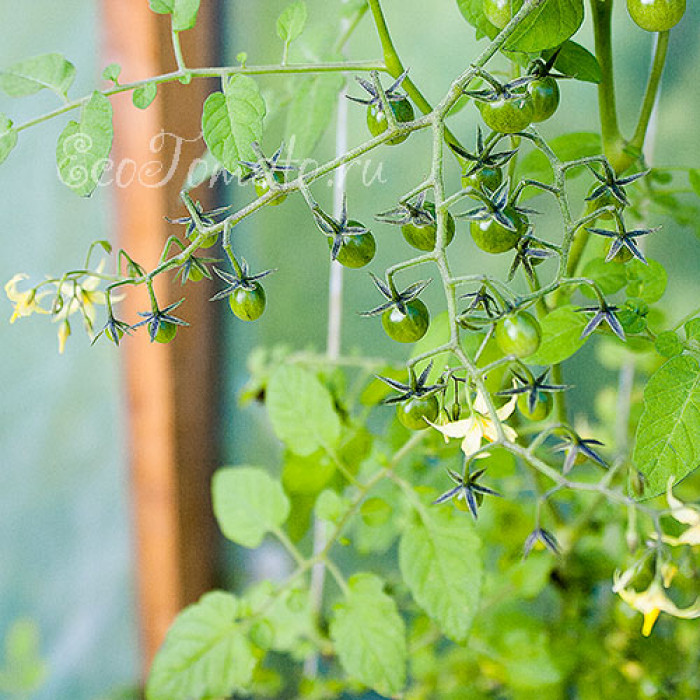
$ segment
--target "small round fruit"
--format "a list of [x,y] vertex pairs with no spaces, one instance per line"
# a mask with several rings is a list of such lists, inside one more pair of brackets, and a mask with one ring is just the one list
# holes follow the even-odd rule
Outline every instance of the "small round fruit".
[[483,11],[488,20],[499,29],[504,28],[522,3],[515,0],[483,0]]
[[506,316],[497,322],[495,328],[495,339],[498,346],[504,355],[513,355],[519,358],[525,358],[535,353],[539,347],[541,339],[541,327],[533,315],[526,311],[519,311]]
[[[597,210],[607,207],[613,207],[619,211],[622,211],[623,206],[614,196],[611,192],[607,191],[594,199],[587,202],[588,211],[591,213]],[[603,211],[595,218],[608,221],[615,218],[612,211]]]
[[[155,341],[163,344],[168,343],[174,338],[177,332],[178,326],[177,324],[161,320],[158,325],[158,328],[154,338]],[[149,329],[152,328],[152,321],[149,325]]]
[[397,342],[410,343],[415,342],[424,336],[429,326],[429,311],[423,302],[418,298],[404,303],[405,314],[397,306],[393,306],[383,312],[382,317],[382,324],[387,335]]
[[[387,130],[388,126],[387,119],[381,104],[372,103],[368,106],[367,115],[367,125],[370,132],[375,137]],[[402,98],[398,100],[391,100],[390,105],[398,123],[411,122],[414,118],[414,111],[410,101],[406,98]],[[408,138],[408,134],[403,134],[390,139],[387,143],[393,145],[401,143]]]
[[515,224],[515,231],[510,231],[493,218],[470,222],[470,233],[477,246],[486,252],[495,254],[505,252],[513,248],[527,231],[528,225],[527,219],[511,207],[505,207],[504,214]]
[[435,395],[421,397],[415,396],[402,403],[397,405],[397,416],[400,422],[407,428],[411,430],[421,430],[430,427],[426,421],[435,422],[439,413],[439,406],[438,401]]
[[494,131],[506,134],[516,133],[523,130],[531,123],[533,116],[533,107],[531,97],[527,94],[521,99],[508,99],[502,98],[492,102],[481,102],[477,104],[485,124]]
[[[266,194],[270,188],[266,177],[254,179],[254,186],[257,197],[260,197]],[[277,170],[272,172],[272,175],[275,181],[281,184],[285,184],[285,177],[283,172]],[[285,194],[267,203],[270,205],[275,206],[281,204],[286,199],[287,195]]]
[[626,246],[622,246],[617,252],[610,260],[612,262],[625,264],[634,258],[633,254]]
[[555,112],[559,104],[560,98],[559,88],[555,79],[549,75],[535,80],[528,84],[527,90],[531,97],[533,110],[532,119],[533,122],[541,122],[550,118]]
[[490,192],[495,192],[502,183],[503,179],[503,174],[500,167],[490,166],[485,166],[470,174],[463,174],[461,180],[462,187],[465,189],[471,187],[480,191],[488,190]]
[[[435,222],[423,226],[419,226],[412,223],[408,223],[401,226],[402,233],[406,241],[415,248],[422,251],[433,251],[435,247],[437,234],[437,223]],[[446,237],[445,244],[449,245],[454,238],[455,230],[455,223],[452,215],[448,213],[446,223]],[[435,205],[431,202],[427,202],[422,206],[435,218]]]
[[[343,236],[343,241],[336,257],[337,261],[344,266],[350,268],[359,268],[368,264],[374,257],[376,250],[376,243],[373,234],[368,231],[364,233],[348,235]],[[349,221],[348,226],[363,226],[359,222],[353,221]],[[329,247],[333,247],[333,238],[328,238]]]
[[627,0],[627,8],[631,18],[639,27],[647,31],[654,32],[667,31],[677,24],[684,15],[686,8],[686,0]]
[[252,321],[258,319],[264,311],[266,304],[266,296],[263,287],[257,282],[253,282],[251,288],[241,286],[236,288],[229,296],[229,305],[235,316],[244,321]]
[[526,393],[519,395],[517,403],[519,411],[523,416],[532,421],[541,421],[548,417],[553,407],[553,399],[551,394],[546,392],[538,391],[537,398],[534,409],[530,412],[529,401],[529,395]]

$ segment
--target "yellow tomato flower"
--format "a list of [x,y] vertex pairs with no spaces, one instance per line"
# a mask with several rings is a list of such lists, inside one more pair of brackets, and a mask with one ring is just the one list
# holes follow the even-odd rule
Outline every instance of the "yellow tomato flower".
[[673,476],[669,480],[667,490],[667,501],[671,512],[671,516],[681,523],[690,526],[678,537],[664,536],[663,541],[672,545],[700,545],[700,511],[694,508],[686,506],[683,502],[673,496],[672,490],[674,481]]
[[40,306],[39,301],[50,292],[47,291],[36,294],[34,289],[24,292],[20,292],[17,288],[19,282],[28,278],[28,274],[18,273],[4,285],[5,292],[8,298],[14,305],[13,313],[10,319],[10,323],[14,323],[18,318],[30,316],[33,313],[49,314],[50,312]]
[[[481,445],[482,438],[489,442],[495,441],[498,437],[496,425],[491,419],[485,399],[479,392],[473,404],[473,414],[465,419],[450,422],[440,425],[428,422],[433,427],[443,434],[446,442],[453,437],[462,439],[461,448],[465,455],[469,456],[478,450]],[[504,421],[512,414],[518,398],[514,395],[511,400],[496,411],[499,421]],[[514,441],[517,437],[516,431],[509,426],[503,425],[503,431],[509,440]]]
[[667,597],[660,579],[656,577],[646,590],[640,592],[627,587],[635,572],[631,570],[622,574],[618,571],[615,572],[613,589],[629,606],[642,613],[644,617],[642,633],[645,637],[649,636],[660,612],[665,612],[675,617],[687,619],[700,617],[700,598],[696,599],[695,603],[687,608],[678,608],[672,600]]
[[[96,316],[95,304],[106,304],[106,293],[97,289],[101,279],[97,276],[88,276],[86,280],[80,283],[69,281],[62,282],[58,287],[57,292],[63,299],[63,305],[53,319],[58,322],[64,321],[71,315],[79,311],[81,312],[88,330],[92,331]],[[96,269],[96,273],[101,273],[106,262],[102,260]]]
[[59,349],[59,353],[63,354],[65,347],[66,342],[71,333],[70,323],[65,319],[61,324],[58,331]]

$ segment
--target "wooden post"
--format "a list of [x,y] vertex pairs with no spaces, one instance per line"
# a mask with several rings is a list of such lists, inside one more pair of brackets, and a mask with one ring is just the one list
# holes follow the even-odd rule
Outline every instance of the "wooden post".
[[[181,287],[170,273],[166,279],[157,279],[156,291],[160,307],[187,296],[174,313],[192,325],[178,330],[176,339],[168,345],[150,344],[145,327],[122,341],[127,418],[140,635],[144,676],[177,611],[214,586],[215,536],[210,498],[210,476],[216,465],[217,333],[214,305],[207,302],[214,289],[206,280]],[[146,111],[135,109],[129,93],[113,97],[115,134],[113,168],[114,227],[118,244],[148,270],[156,265],[168,235],[182,235],[185,228],[166,223],[163,216],[177,217],[186,214],[178,194],[193,159],[202,155],[201,116],[203,100],[216,85],[199,79],[186,86],[175,83],[160,86],[156,100]],[[145,0],[103,0],[104,34],[104,65],[115,62],[122,66],[121,82],[130,82],[176,69],[170,38],[170,17],[153,14]],[[215,1],[202,2],[196,28],[180,34],[186,62],[193,66],[216,65],[214,32]],[[144,290],[131,290],[118,308],[117,317],[133,323],[138,319],[137,312],[150,310]],[[212,207],[213,193],[204,185],[196,194],[206,208]]]

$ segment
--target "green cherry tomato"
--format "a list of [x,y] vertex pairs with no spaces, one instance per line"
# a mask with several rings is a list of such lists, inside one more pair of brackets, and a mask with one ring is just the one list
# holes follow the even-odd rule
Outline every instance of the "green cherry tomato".
[[[267,193],[270,189],[267,181],[264,177],[260,178],[254,179],[254,184],[256,195],[260,197]],[[274,180],[281,184],[285,183],[285,177],[283,172],[279,171],[274,171],[272,173]],[[269,205],[275,206],[281,204],[286,199],[287,195],[285,194],[269,202]]]
[[539,347],[541,339],[541,327],[533,315],[526,311],[519,311],[506,316],[497,322],[495,328],[495,339],[498,346],[504,355],[513,355],[519,358],[525,358],[536,352]]
[[[165,344],[170,342],[175,336],[177,332],[178,325],[167,321],[160,321],[154,340],[157,342]],[[149,324],[149,328],[151,328],[151,324]]]
[[437,419],[439,412],[439,406],[438,401],[435,395],[421,397],[415,396],[402,403],[397,405],[397,416],[400,422],[407,428],[411,430],[421,430],[429,427],[426,420],[433,422]]
[[478,106],[483,120],[488,127],[499,133],[509,134],[521,131],[531,123],[533,116],[533,105],[529,94],[522,99],[500,99],[493,102],[479,102]]
[[549,75],[535,80],[528,84],[527,90],[531,97],[533,110],[532,119],[533,122],[541,122],[550,118],[555,112],[559,104],[560,96],[559,88],[555,79]]
[[[415,248],[422,251],[433,251],[436,243],[437,227],[437,223],[420,226],[409,223],[401,226],[402,233],[406,241]],[[455,229],[455,223],[452,215],[448,213],[446,224],[446,245],[450,244],[454,237]],[[428,211],[435,217],[435,205],[431,202],[427,202],[422,207]]]
[[[350,268],[359,268],[368,264],[374,257],[376,250],[376,243],[373,234],[369,232],[344,236],[342,244],[336,257],[337,261],[344,266]],[[348,226],[363,226],[358,221],[349,221]],[[333,244],[333,238],[328,238],[329,247],[332,248]]]
[[501,253],[512,249],[526,232],[528,227],[527,219],[510,207],[506,207],[504,213],[514,223],[516,230],[510,231],[493,218],[477,221],[472,221],[470,225],[470,232],[473,239],[479,248],[489,253]]
[[[633,259],[634,256],[628,248],[623,245],[614,256],[610,260],[610,262],[620,263],[623,264],[628,262]],[[608,246],[609,251],[610,246]]]
[[424,336],[429,326],[429,311],[423,302],[419,298],[404,303],[405,315],[397,306],[393,306],[382,313],[382,324],[387,335],[397,342],[410,343],[415,342]]
[[506,26],[514,14],[519,8],[522,3],[521,0],[483,0],[483,11],[488,20],[495,26],[500,29]]
[[466,173],[462,175],[461,184],[464,189],[471,187],[480,191],[486,189],[491,192],[495,192],[502,183],[503,179],[501,167],[485,166],[474,172],[468,175]]
[[[384,132],[388,127],[386,116],[380,104],[373,103],[368,106],[367,115],[367,125],[372,136],[377,136]],[[414,111],[412,105],[406,97],[399,100],[391,100],[390,105],[398,123],[413,121],[414,117]],[[408,134],[403,134],[390,139],[387,143],[393,145],[399,144],[408,138]]]
[[257,282],[253,282],[253,288],[240,287],[236,288],[229,296],[229,305],[235,316],[244,321],[252,321],[258,319],[264,311],[266,304],[266,296],[263,287]]
[[629,15],[638,26],[646,31],[655,32],[667,31],[677,24],[684,15],[686,8],[686,0],[627,0],[627,7]]
[[527,392],[519,395],[517,403],[520,413],[526,418],[532,421],[541,421],[548,417],[553,407],[553,398],[550,393],[539,391],[537,395],[537,400],[535,404],[534,409],[530,411]]

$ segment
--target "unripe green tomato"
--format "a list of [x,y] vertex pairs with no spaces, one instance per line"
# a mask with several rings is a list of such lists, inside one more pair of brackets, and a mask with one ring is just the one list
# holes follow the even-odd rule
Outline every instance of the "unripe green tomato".
[[481,191],[485,189],[491,192],[495,192],[502,183],[503,179],[502,171],[500,167],[489,166],[485,166],[468,175],[463,173],[461,180],[462,187],[465,189],[471,187]]
[[541,339],[541,330],[540,325],[533,315],[526,311],[519,311],[504,317],[497,322],[495,328],[495,339],[498,346],[504,355],[513,355],[519,358],[525,358],[535,353],[539,347]]
[[229,296],[229,305],[235,316],[244,321],[253,321],[260,317],[264,311],[266,304],[266,296],[263,287],[257,282],[253,282],[252,289],[244,287],[237,287]]
[[425,421],[435,422],[439,413],[439,406],[438,401],[435,395],[431,395],[426,397],[413,397],[404,402],[397,405],[396,413],[399,420],[405,427],[411,430],[420,430],[428,428],[429,424]]
[[[368,264],[374,257],[376,250],[376,243],[373,234],[368,231],[365,233],[344,236],[342,244],[336,257],[337,261],[344,266],[350,268],[359,268]],[[348,222],[348,226],[362,227],[362,224],[353,220]],[[329,247],[332,248],[333,244],[333,238],[328,238]]]
[[[460,496],[452,499],[454,506],[459,510],[463,512],[471,512],[467,501],[465,497]],[[478,491],[474,493],[474,498],[476,502],[477,506],[482,506],[484,495]]]
[[532,101],[533,112],[532,117],[532,122],[541,122],[550,118],[555,112],[559,104],[560,98],[560,92],[556,80],[550,76],[537,79],[528,84],[527,89]]
[[523,130],[531,123],[533,116],[533,105],[530,95],[526,94],[522,99],[500,99],[493,102],[478,102],[478,107],[485,124],[494,131],[506,134],[516,133]]
[[504,213],[515,225],[516,231],[510,231],[493,218],[477,221],[472,221],[470,225],[470,233],[477,246],[486,252],[495,254],[505,252],[513,248],[527,231],[528,225],[527,219],[511,207],[506,207]]
[[[368,128],[371,134],[376,137],[388,129],[387,119],[381,104],[372,103],[368,106],[366,119]],[[400,123],[411,122],[414,118],[414,111],[412,105],[406,97],[399,100],[391,100],[389,103],[396,118],[396,121]],[[401,143],[407,139],[409,134],[403,134],[395,137],[386,142],[392,146]]]
[[654,32],[667,31],[677,24],[684,15],[686,8],[686,0],[627,0],[627,8],[631,18],[639,27],[647,31]]
[[404,304],[406,311],[405,315],[396,305],[391,307],[382,313],[382,324],[387,335],[397,342],[410,343],[415,342],[424,336],[429,326],[429,311],[423,302],[419,299],[414,299]]
[[[161,320],[158,327],[154,340],[157,342],[165,344],[170,342],[175,336],[177,332],[178,325],[170,322]],[[149,323],[149,328],[152,328],[152,322]]]
[[630,250],[626,246],[622,246],[614,256],[610,260],[610,262],[622,263],[623,264],[632,260],[634,256]]
[[530,411],[527,392],[519,395],[517,403],[519,411],[523,416],[532,421],[541,421],[548,417],[551,412],[553,405],[553,398],[550,393],[539,391],[537,396],[537,400],[535,405],[534,410]]
[[[266,194],[270,188],[266,177],[254,179],[254,186],[257,197],[260,197]],[[272,172],[273,179],[281,184],[285,183],[285,174],[281,171],[277,170]],[[272,206],[276,206],[282,203],[288,196],[285,194],[267,203]]]
[[[437,222],[423,226],[420,226],[410,223],[401,226],[401,230],[405,239],[410,245],[419,250],[426,251],[433,251],[435,247],[437,234]],[[449,245],[454,238],[455,228],[455,223],[452,215],[448,213],[446,223],[446,239],[445,244]],[[428,210],[435,218],[435,205],[431,202],[424,203],[424,209]]]
[[[612,206],[619,211],[623,210],[623,205],[615,198],[613,194],[607,191],[601,195],[594,199],[587,202],[588,211],[591,213],[599,209]],[[608,221],[612,220],[615,218],[612,211],[605,211],[596,217],[596,219]]]

